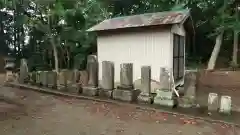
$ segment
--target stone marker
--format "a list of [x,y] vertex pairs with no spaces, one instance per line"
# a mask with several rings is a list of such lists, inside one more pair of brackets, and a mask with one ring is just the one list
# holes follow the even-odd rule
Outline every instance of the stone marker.
[[170,69],[168,70],[165,68],[161,68],[160,77],[160,89],[156,91],[156,95],[154,99],[154,104],[161,105],[165,106],[172,107],[176,104],[176,100],[173,99],[173,88],[172,90],[173,81],[171,76],[172,72]]
[[57,86],[58,90],[63,91],[67,91],[67,72],[69,71],[65,70],[61,70],[59,73],[58,78],[57,84],[58,82]]
[[151,89],[151,67],[149,66],[143,66],[141,69],[141,92],[139,96],[138,97],[138,101],[146,103],[150,103],[152,102]]
[[121,64],[120,75],[120,86],[117,86],[121,89],[128,89],[126,90],[131,89],[133,89],[133,64],[131,63],[123,63],[125,64]]
[[184,79],[184,95],[179,101],[179,106],[180,106],[184,108],[188,108],[193,107],[196,103],[196,82],[197,76],[196,72],[186,72]]
[[28,69],[27,60],[25,59],[21,59],[20,71],[19,82],[19,83],[23,84],[24,82],[25,84],[28,79]]
[[230,114],[231,112],[232,101],[230,96],[221,96],[220,108],[219,112],[222,113],[226,114]]
[[217,111],[219,107],[219,103],[217,102],[219,102],[218,95],[217,93],[209,93],[208,100],[208,111]]
[[[91,96],[97,96],[99,94],[98,91],[98,62],[93,60],[88,60],[91,61],[87,63],[88,79],[88,85],[85,87],[83,87],[82,92],[84,95]],[[88,59],[90,59],[89,57]]]
[[136,92],[133,87],[133,64],[131,63],[123,63],[125,64],[121,64],[120,77],[120,86],[116,87],[118,88],[113,91],[113,99],[125,101],[130,102],[136,100],[138,95],[135,94]]
[[80,76],[80,72],[78,70],[74,69],[74,70],[69,72],[69,80],[70,80],[67,87],[68,91],[72,93],[79,94],[80,92],[81,86],[79,82]]
[[80,71],[76,69],[74,69],[72,73],[73,73],[72,77],[74,77],[72,79],[74,83],[78,83],[80,79]]
[[114,63],[109,61],[103,61],[102,64],[102,77],[101,90],[99,91],[99,95],[104,97],[108,97],[111,98],[112,96],[112,92],[114,88]]
[[41,82],[42,86],[47,87],[48,85],[48,71],[45,71],[41,72],[40,78],[41,76]]
[[40,85],[41,84],[41,80],[40,75],[41,71],[37,71],[36,74],[36,85]]
[[49,88],[53,88],[53,89],[57,88],[57,72],[53,71],[49,71],[47,74],[48,80],[48,86]]
[[36,74],[37,74],[34,70],[30,75],[30,83],[33,85],[37,84],[36,83],[36,76],[37,78]]
[[79,82],[83,88],[84,87],[87,86],[88,82],[88,72],[86,71],[79,71],[80,75],[79,78]]
[[5,59],[5,62],[6,64],[4,68],[6,71],[6,76],[5,81],[7,82],[11,82],[15,80],[14,77],[13,71],[15,67],[15,65],[14,60],[16,59]]

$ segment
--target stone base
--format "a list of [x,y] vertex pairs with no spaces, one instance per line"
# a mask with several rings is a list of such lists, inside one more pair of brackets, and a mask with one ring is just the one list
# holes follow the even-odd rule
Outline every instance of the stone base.
[[88,96],[98,96],[99,94],[99,89],[98,88],[90,87],[83,87],[82,90],[82,94]]
[[78,94],[82,92],[81,90],[81,86],[78,84],[74,84],[69,86],[68,85],[67,90],[68,92]]
[[55,85],[49,85],[49,83],[47,87],[52,89],[56,89],[58,87]]
[[178,101],[178,106],[184,108],[191,108],[195,106],[196,106],[196,104],[195,100],[191,98],[183,97],[184,98],[180,98]]
[[62,85],[58,85],[57,88],[57,90],[65,92],[63,91],[67,91],[67,87]]
[[139,103],[150,104],[153,102],[153,97],[149,94],[140,94],[138,97],[138,101]]
[[30,83],[29,81],[30,85],[36,85],[36,82],[30,81]]
[[113,90],[105,90],[101,89],[100,91],[99,89],[99,96],[102,97],[112,98]]
[[112,93],[113,99],[124,101],[131,102],[136,100],[137,99],[137,95],[135,94],[135,90],[128,90],[117,89],[113,90],[113,95]]
[[177,101],[173,99],[173,93],[172,91],[158,90],[157,89],[157,94],[155,98],[154,99],[154,104],[165,106],[172,107],[177,104]]
[[175,100],[171,100],[161,99],[154,99],[154,104],[159,105],[170,107],[172,107],[177,104]]

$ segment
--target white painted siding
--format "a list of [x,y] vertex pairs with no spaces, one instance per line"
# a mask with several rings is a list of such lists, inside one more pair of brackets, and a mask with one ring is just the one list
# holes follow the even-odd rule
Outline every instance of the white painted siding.
[[167,67],[172,68],[172,58],[173,54],[170,29],[165,30],[161,30],[152,32],[150,31],[144,32],[126,33],[121,33],[105,36],[98,35],[98,49],[99,71],[99,81],[102,77],[102,64],[101,66],[102,61],[113,61],[115,65],[115,82],[119,84],[120,78],[120,63],[134,63],[134,68],[133,77],[134,81],[141,78],[141,66],[146,65],[150,65],[152,68],[152,79],[158,81],[159,81],[160,71],[160,67]]

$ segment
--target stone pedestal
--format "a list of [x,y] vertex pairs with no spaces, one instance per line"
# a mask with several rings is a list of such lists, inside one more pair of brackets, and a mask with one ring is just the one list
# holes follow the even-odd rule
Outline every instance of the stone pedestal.
[[219,107],[219,101],[218,94],[216,93],[209,93],[208,102],[208,111],[217,111]]
[[157,94],[154,99],[154,104],[161,105],[165,106],[172,107],[176,104],[177,104],[177,102],[173,97],[173,93],[172,86],[173,80],[171,80],[171,73],[172,73],[171,71],[166,69],[167,68],[161,68],[160,77],[160,87],[162,87],[158,90],[156,90],[156,94]]
[[80,84],[76,83],[74,84],[73,84],[69,86],[68,85],[67,91],[71,93],[78,94],[82,93],[82,88]]
[[139,90],[129,90],[119,89],[115,89],[114,91],[113,89],[112,95],[113,99],[127,102],[136,102],[138,100],[138,96],[140,92]]
[[196,72],[189,72],[185,74],[184,83],[184,95],[181,99],[179,103],[179,106],[184,108],[188,108],[192,107],[196,105]]
[[149,66],[143,66],[141,69],[141,92],[138,97],[138,101],[141,103],[151,103],[153,99],[152,100],[151,91],[151,67]]
[[57,73],[53,71],[49,71],[47,74],[48,80],[48,86],[49,88],[53,88],[53,89],[57,88]]
[[90,87],[83,87],[82,90],[82,94],[88,96],[98,96],[99,94],[99,89],[98,88]]
[[231,108],[232,104],[232,101],[230,96],[222,96],[221,99],[220,103],[220,107],[219,112],[225,114],[229,114],[227,115],[231,114],[231,110],[232,106]]
[[170,91],[157,90],[157,92],[156,90],[157,94],[154,99],[154,104],[165,106],[172,107],[177,104],[177,102],[173,97],[173,93],[174,92]]
[[104,97],[112,98],[112,92],[114,88],[114,66],[113,62],[107,61],[103,61],[102,64],[102,80],[100,88],[102,88],[99,91],[99,96]]

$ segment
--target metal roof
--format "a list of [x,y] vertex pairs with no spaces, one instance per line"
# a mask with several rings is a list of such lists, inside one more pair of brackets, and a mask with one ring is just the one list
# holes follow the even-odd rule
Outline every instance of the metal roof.
[[174,24],[176,24],[184,22],[190,15],[190,10],[185,9],[187,10],[175,11],[160,12],[154,13],[149,13],[137,15],[130,16],[118,17],[110,19],[105,20],[89,29],[86,31],[98,31],[109,30],[127,28],[140,27],[157,25]]

